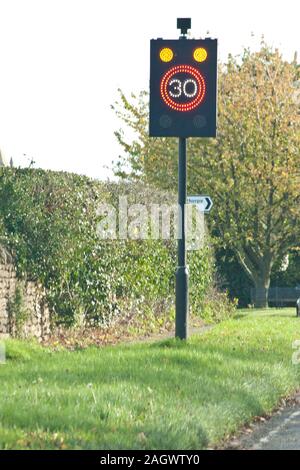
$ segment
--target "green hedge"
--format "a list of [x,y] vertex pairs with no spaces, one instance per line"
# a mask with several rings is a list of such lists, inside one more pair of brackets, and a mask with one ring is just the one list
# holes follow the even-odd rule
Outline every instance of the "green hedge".
[[[110,241],[100,240],[96,232],[98,219],[97,208],[100,202],[117,203],[118,196],[127,194],[130,202],[148,203],[156,198],[156,202],[166,202],[166,194],[154,194],[152,189],[137,185],[120,183],[102,183],[83,176],[73,174],[32,169],[0,168],[0,230],[2,242],[9,247],[15,257],[19,277],[29,277],[33,279],[39,279],[48,290],[48,300],[58,322],[69,324],[88,320],[95,323],[108,323],[114,318],[123,314],[128,309],[150,308],[162,313],[173,309],[174,289],[174,274],[176,266],[176,243],[172,241],[153,240],[137,241],[114,240]],[[199,313],[202,307],[205,293],[212,282],[214,269],[213,257],[209,247],[189,254],[191,285],[191,306],[194,313]]]

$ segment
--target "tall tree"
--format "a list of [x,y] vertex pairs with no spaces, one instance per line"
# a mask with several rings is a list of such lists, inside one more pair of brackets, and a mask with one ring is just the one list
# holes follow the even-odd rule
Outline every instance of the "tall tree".
[[[295,60],[291,63],[284,60],[278,51],[262,44],[260,51],[253,53],[247,50],[238,58],[229,57],[227,63],[219,67],[218,126],[218,139],[188,139],[188,190],[192,193],[209,193],[214,201],[214,207],[209,218],[212,233],[216,235],[220,246],[232,249],[245,272],[256,288],[255,306],[267,306],[267,293],[273,264],[281,260],[292,247],[299,245],[300,227],[300,189],[299,156],[300,133],[299,88],[300,69]],[[142,179],[163,188],[176,190],[177,178],[177,141],[173,139],[148,137],[148,112],[147,93],[143,92],[128,99],[120,92],[121,99],[113,106],[117,114],[136,136],[128,142],[124,130],[117,131],[116,135],[125,152],[115,165],[115,173],[125,178]]]

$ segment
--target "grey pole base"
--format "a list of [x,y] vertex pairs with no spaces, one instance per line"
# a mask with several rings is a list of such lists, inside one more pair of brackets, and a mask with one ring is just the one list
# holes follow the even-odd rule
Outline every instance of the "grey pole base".
[[188,268],[185,266],[178,266],[176,273],[176,314],[175,333],[175,337],[183,340],[188,338],[188,310],[189,312],[188,303],[188,297],[189,299],[188,291],[189,277]]

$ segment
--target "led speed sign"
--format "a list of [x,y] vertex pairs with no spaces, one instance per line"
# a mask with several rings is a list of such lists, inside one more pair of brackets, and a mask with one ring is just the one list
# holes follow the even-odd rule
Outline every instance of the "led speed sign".
[[216,100],[217,60],[217,41],[209,39],[201,40],[189,40],[185,39],[175,40],[165,40],[159,39],[151,41],[150,99],[150,136],[170,136],[187,137],[191,136],[214,137],[216,133]]

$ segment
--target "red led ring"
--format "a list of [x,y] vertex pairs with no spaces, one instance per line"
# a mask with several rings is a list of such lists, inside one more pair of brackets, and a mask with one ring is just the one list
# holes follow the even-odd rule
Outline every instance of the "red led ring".
[[[195,68],[191,66],[187,65],[178,65],[180,66],[175,66],[166,72],[161,81],[160,89],[162,98],[167,105],[174,110],[183,112],[190,111],[197,107],[203,100],[205,95],[206,88],[204,79],[200,72]],[[198,86],[199,91],[197,96],[191,102],[183,103],[178,103],[170,98],[167,92],[167,86],[169,82],[173,75],[177,73],[184,73],[184,72],[192,75],[196,79]]]

